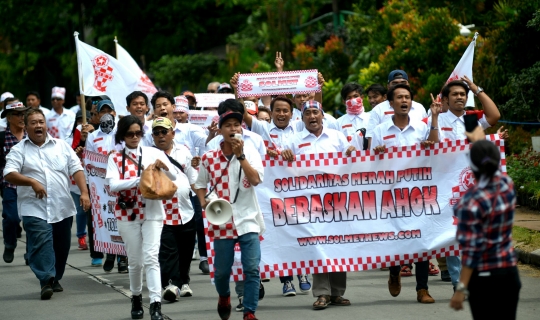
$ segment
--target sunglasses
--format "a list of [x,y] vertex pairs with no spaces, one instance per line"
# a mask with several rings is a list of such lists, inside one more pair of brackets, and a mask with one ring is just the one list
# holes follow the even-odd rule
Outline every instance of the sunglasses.
[[64,99],[59,98],[53,98],[50,100],[55,101],[60,101]]
[[162,129],[160,130],[153,130],[152,134],[155,136],[159,137],[161,135],[165,136],[166,135],[170,132],[169,131],[168,129]]
[[136,132],[130,131],[126,132],[125,137],[126,138],[133,138],[137,137],[141,138],[143,136],[143,132],[140,130],[138,131],[134,131]]

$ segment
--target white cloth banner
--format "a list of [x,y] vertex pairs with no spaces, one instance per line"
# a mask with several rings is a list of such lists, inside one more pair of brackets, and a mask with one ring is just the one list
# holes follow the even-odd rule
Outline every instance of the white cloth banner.
[[117,220],[114,213],[114,209],[116,204],[116,197],[115,193],[110,191],[109,185],[105,184],[105,179],[108,161],[108,156],[89,151],[85,151],[84,158],[84,166],[88,180],[90,191],[92,210],[92,222],[94,230],[94,247],[95,251],[107,253],[111,254],[126,255],[124,244],[122,239],[118,232],[117,225]]
[[157,91],[156,87],[154,85],[147,75],[142,71],[137,63],[125,49],[120,45],[115,38],[116,49],[116,53],[118,61],[125,65],[133,74],[138,80],[135,89],[142,92],[147,96],[149,101],[150,101],[152,97]]
[[212,122],[213,121],[217,123],[219,122],[219,117],[217,111],[206,111],[194,110],[190,110],[189,113],[189,121],[190,123],[201,127],[202,128],[206,130],[208,126],[210,126]]
[[296,71],[277,72],[267,73],[239,74],[238,82],[238,97],[263,96],[276,95],[295,94],[315,92],[320,92],[321,90],[317,80],[318,76],[317,70],[298,70]]
[[75,38],[77,54],[80,92],[87,96],[109,95],[114,105],[117,115],[128,115],[126,108],[126,97],[135,90],[139,79],[134,75],[132,71],[113,57],[79,40],[77,31],[75,34]]
[[[454,80],[459,80],[461,77],[466,76],[473,82],[473,66],[474,54],[476,42],[477,36],[478,38],[478,33],[475,33],[473,39],[458,63],[447,81],[447,83]],[[469,92],[467,101],[466,106],[474,107],[474,93],[470,91]]]
[[[266,225],[266,231],[261,237],[261,258],[260,269],[262,278],[311,273],[336,272],[352,272],[403,264],[439,257],[459,254],[459,246],[455,240],[457,220],[453,217],[453,206],[474,182],[467,158],[470,145],[466,140],[439,143],[434,148],[424,149],[419,146],[391,147],[386,154],[375,155],[373,151],[357,152],[348,158],[340,153],[298,155],[294,163],[266,158],[264,182],[256,187],[258,199]],[[235,281],[243,279],[239,251],[236,255],[230,279]],[[214,260],[213,241],[208,240],[211,278],[214,272]],[[503,155],[504,149],[503,140],[494,140]],[[501,170],[505,171],[505,161],[503,157]]]
[[226,93],[219,93],[215,94],[209,93],[196,93],[195,95],[194,93],[197,103],[197,107],[202,109],[215,108],[217,109],[220,103],[225,100],[230,99],[235,99],[235,98],[234,94]]

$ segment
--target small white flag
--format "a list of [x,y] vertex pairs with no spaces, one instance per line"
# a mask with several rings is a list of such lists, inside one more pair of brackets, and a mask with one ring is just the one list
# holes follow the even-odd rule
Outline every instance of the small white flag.
[[[473,82],[473,74],[472,70],[474,57],[474,52],[478,33],[475,33],[473,39],[463,55],[458,63],[447,81],[447,83],[454,80],[459,80],[461,77],[466,76]],[[474,93],[470,91],[469,92],[467,101],[466,106],[474,107]]]
[[117,115],[127,115],[126,104],[126,97],[135,90],[138,80],[130,70],[113,57],[83,42],[78,39],[78,32],[74,33],[75,38],[79,73],[79,87],[81,92],[86,96],[93,96],[106,95],[110,97],[113,103]]
[[118,61],[125,65],[134,75],[138,80],[135,90],[141,91],[147,95],[150,102],[152,96],[158,91],[154,85],[147,75],[142,71],[136,62],[126,50],[120,45],[115,38],[116,48],[116,52]]

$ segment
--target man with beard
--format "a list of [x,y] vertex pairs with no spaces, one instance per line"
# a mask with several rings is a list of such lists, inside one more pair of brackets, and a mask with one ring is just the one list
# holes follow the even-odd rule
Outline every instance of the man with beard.
[[[388,100],[394,112],[390,120],[380,124],[373,130],[372,143],[375,152],[384,153],[388,147],[396,147],[409,146],[419,144],[425,147],[432,145],[439,142],[438,133],[438,116],[441,110],[439,105],[433,103],[431,108],[432,114],[432,126],[429,128],[423,121],[412,118],[409,114],[411,108],[413,96],[410,87],[405,84],[398,84],[389,89],[387,96]],[[430,295],[428,289],[428,284],[429,260],[416,262],[416,281],[417,301],[421,303],[434,303],[435,301]],[[401,266],[390,266],[390,274],[388,282],[388,288],[391,295],[395,297],[399,295],[401,290]]]
[[72,128],[75,121],[75,113],[67,109],[63,106],[66,92],[66,89],[61,87],[53,87],[51,96],[52,110],[46,114],[47,123],[47,127],[50,133],[53,138],[66,139],[71,133]]
[[[356,148],[350,145],[344,135],[339,131],[328,128],[323,125],[323,112],[321,104],[316,101],[306,101],[303,106],[303,117],[304,129],[295,135],[285,143],[282,155],[284,159],[290,162],[295,161],[295,155],[334,152],[342,152],[349,157]],[[340,306],[347,306],[351,304],[348,299],[343,298],[346,288],[347,277],[346,272],[336,272],[332,273],[321,273],[313,275],[313,296],[317,298],[313,305],[313,309],[317,310],[326,308],[329,304]]]
[[27,130],[28,137],[12,148],[8,155],[3,174],[7,181],[18,186],[17,192],[19,209],[27,235],[28,258],[30,267],[40,281],[41,289],[41,300],[49,300],[54,292],[62,292],[63,289],[59,282],[63,277],[71,243],[71,229],[75,207],[69,191],[70,176],[72,176],[81,192],[80,203],[86,211],[91,206],[82,166],[80,160],[72,149],[65,141],[53,138],[48,134],[45,117],[39,109],[32,109],[25,114],[24,122]]
[[[370,142],[373,135],[373,129],[380,124],[391,119],[394,113],[394,109],[391,106],[388,100],[375,106],[370,113],[370,118],[367,127],[367,131],[366,135],[369,141],[369,148],[372,148],[377,145]],[[407,72],[401,70],[395,70],[389,73],[387,86],[389,90],[397,84],[402,84],[409,85]],[[420,121],[428,116],[423,106],[413,100],[409,114],[410,118]]]

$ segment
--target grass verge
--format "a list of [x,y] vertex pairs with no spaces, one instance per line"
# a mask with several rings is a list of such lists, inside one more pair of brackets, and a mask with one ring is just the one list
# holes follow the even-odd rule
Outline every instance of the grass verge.
[[526,252],[531,252],[540,249],[540,232],[517,226],[513,226],[512,235],[514,243],[515,243],[515,247],[520,249]]

